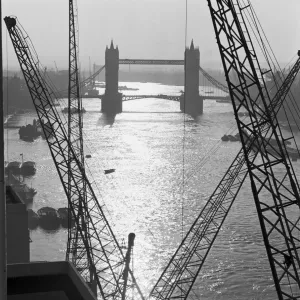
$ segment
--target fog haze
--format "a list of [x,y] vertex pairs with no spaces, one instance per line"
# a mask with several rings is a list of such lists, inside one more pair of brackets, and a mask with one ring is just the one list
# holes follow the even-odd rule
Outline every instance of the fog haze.
[[[80,58],[82,69],[88,69],[90,55],[92,63],[103,64],[105,47],[113,39],[120,49],[120,58],[154,58],[183,59],[183,52],[185,45],[185,0],[83,0],[77,0],[79,15],[80,45]],[[50,1],[42,0],[10,0],[3,2],[3,16],[10,15],[15,15],[28,33],[33,42],[43,64],[53,69],[55,60],[59,68],[67,68],[68,58],[68,1],[54,0]],[[300,27],[299,13],[300,9],[300,1],[296,0],[281,1],[277,0],[251,0],[256,12],[279,62],[286,65],[300,47],[299,31]],[[188,0],[188,15],[187,38],[188,45],[193,37],[195,45],[199,46],[201,55],[201,65],[205,67],[220,67],[220,60],[207,3],[203,0]],[[8,69],[19,68],[9,39],[7,35],[5,26],[3,26],[4,69],[7,67],[6,52],[6,44],[8,44]]]

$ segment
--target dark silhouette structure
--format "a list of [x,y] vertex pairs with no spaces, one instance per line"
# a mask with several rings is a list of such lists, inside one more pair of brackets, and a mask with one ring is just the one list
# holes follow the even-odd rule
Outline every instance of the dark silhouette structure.
[[101,113],[112,114],[122,113],[122,94],[118,92],[118,88],[119,56],[119,52],[118,47],[114,48],[113,42],[112,40],[110,48],[106,47],[105,56],[105,76],[106,86],[105,93],[102,99],[101,109]]
[[199,76],[200,56],[199,47],[195,48],[192,40],[190,48],[186,48],[185,53],[185,72],[184,93],[180,100],[180,110],[185,113],[189,114],[193,116],[195,115],[199,115],[203,113],[203,98],[199,94]]

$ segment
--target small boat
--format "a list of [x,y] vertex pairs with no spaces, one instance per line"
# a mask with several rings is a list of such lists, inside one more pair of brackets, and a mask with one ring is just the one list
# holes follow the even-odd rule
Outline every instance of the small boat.
[[56,209],[49,207],[43,207],[37,211],[37,213],[39,217],[40,222],[40,226],[45,229],[57,229],[60,225],[61,221],[59,217],[59,215]]
[[38,131],[38,120],[34,119],[32,124],[27,124],[26,126],[22,126],[19,130],[19,138],[24,141],[31,142],[32,142],[39,137],[40,133]]
[[227,135],[227,136],[230,142],[231,141],[234,142],[239,140],[234,136],[230,135],[229,135]]
[[90,89],[87,91],[87,95],[91,97],[95,97],[99,95],[99,90],[95,89]]
[[31,209],[27,209],[28,213],[28,228],[32,230],[33,229],[35,229],[39,224],[39,218],[38,214]]
[[91,156],[92,155],[88,154],[84,157],[89,158],[91,158]]
[[[71,114],[79,112],[78,111],[78,109],[73,107],[71,110]],[[68,113],[69,111],[68,107],[64,107],[62,110],[63,113]],[[81,108],[81,112],[84,113],[87,111],[83,108]]]
[[[65,208],[60,208],[57,210],[61,223],[63,227],[68,228],[68,221],[70,210],[69,211],[67,207],[63,207]],[[71,219],[71,227],[74,227],[75,225],[75,221],[73,217]]]
[[109,174],[115,172],[115,169],[106,169],[108,170],[104,170],[104,174]]
[[21,171],[22,175],[27,176],[34,175],[36,172],[36,166],[35,162],[31,161],[25,161],[27,162],[22,163],[21,167]]
[[8,174],[18,174],[16,175],[20,174],[20,170],[21,162],[17,161],[13,161],[8,163],[5,169],[5,172]]
[[227,135],[225,135],[220,139],[223,141],[229,141],[229,139]]

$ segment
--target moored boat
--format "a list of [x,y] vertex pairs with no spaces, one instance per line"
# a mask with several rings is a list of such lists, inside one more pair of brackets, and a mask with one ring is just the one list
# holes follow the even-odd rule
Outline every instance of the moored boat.
[[[67,207],[62,207],[64,208],[59,208],[57,211],[58,214],[61,222],[61,225],[66,228],[68,228],[68,220],[70,211],[69,211]],[[70,221],[71,221],[71,226],[72,228],[75,224],[75,221],[73,217],[72,217]]]
[[[68,113],[69,111],[68,107],[64,107],[62,110],[63,113]],[[71,108],[71,114],[79,112],[77,111],[79,110],[75,108]],[[85,108],[81,108],[81,113],[85,113],[86,112]]]
[[31,161],[25,161],[27,162],[22,163],[21,167],[21,171],[22,175],[27,176],[34,175],[36,172],[36,166],[35,162]]
[[12,174],[16,175],[20,174],[20,170],[21,162],[17,161],[13,161],[8,163],[5,169],[5,172],[8,174]]
[[39,215],[40,226],[45,229],[57,229],[60,225],[61,220],[60,219],[57,210],[53,208],[49,207],[42,207],[37,211],[38,217]]

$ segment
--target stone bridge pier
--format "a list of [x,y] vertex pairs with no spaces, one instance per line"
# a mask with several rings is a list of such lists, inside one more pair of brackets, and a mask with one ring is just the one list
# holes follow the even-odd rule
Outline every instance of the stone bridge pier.
[[117,45],[115,49],[112,40],[110,48],[106,47],[105,56],[105,78],[106,84],[105,93],[102,98],[101,105],[101,112],[107,114],[117,114],[122,112],[122,94],[118,92],[118,87],[119,65],[119,51]]
[[184,93],[180,99],[180,110],[184,113],[190,114],[191,116],[195,116],[199,115],[203,113],[203,98],[199,94],[199,76],[200,56],[199,47],[195,48],[192,40],[190,48],[186,48],[185,50],[184,71],[185,75],[184,82]]

